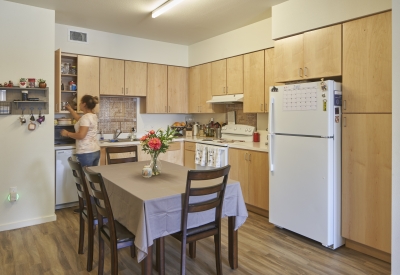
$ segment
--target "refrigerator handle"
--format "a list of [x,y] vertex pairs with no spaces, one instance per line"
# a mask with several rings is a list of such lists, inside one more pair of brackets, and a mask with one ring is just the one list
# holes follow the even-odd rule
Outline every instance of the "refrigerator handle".
[[274,98],[271,98],[271,108],[269,114],[269,129],[271,133],[274,133],[274,127],[273,123],[274,119]]
[[273,146],[274,136],[276,135],[272,134],[269,134],[269,143],[268,141],[269,147],[269,151],[268,155],[269,157],[269,161],[270,171],[272,172],[274,171],[273,156]]

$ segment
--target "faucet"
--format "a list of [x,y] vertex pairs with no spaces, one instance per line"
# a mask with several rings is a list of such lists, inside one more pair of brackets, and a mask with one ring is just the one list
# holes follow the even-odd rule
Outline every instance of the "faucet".
[[114,133],[114,139],[113,137],[114,140],[117,139],[120,134],[121,134],[121,130],[120,129],[116,129]]

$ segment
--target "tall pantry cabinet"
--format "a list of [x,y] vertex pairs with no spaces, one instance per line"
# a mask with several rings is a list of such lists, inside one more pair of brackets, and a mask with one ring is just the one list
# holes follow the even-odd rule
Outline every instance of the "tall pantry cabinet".
[[346,239],[346,245],[357,250],[368,250],[368,253],[384,260],[390,261],[391,241],[391,125],[392,118],[391,97],[392,90],[391,69],[391,44],[391,11],[343,23],[343,77],[342,81],[343,101],[342,146],[342,234]]

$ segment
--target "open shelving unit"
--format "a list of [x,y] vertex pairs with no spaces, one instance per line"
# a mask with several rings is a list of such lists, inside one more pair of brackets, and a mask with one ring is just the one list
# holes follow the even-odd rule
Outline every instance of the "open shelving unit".
[[[0,87],[0,90],[6,90],[6,101],[0,102],[3,110],[0,115],[12,115],[21,114],[23,109],[27,110],[28,109],[32,110],[35,112],[39,112],[39,111],[43,114],[49,114],[49,109],[48,98],[49,88],[32,88],[10,87]],[[24,90],[28,91],[28,98],[37,98],[40,100],[32,101],[22,101],[22,93],[20,92]],[[4,107],[8,105],[9,107],[9,112],[4,112]]]
[[[74,54],[62,53],[59,49],[55,53],[55,113],[70,113],[66,110],[62,110],[62,102],[67,102],[77,111],[77,106],[73,99],[77,100],[78,90],[73,91],[69,89],[69,82],[73,80],[75,84],[78,84],[78,79],[77,72],[74,74],[63,72],[62,68],[65,64],[69,64],[69,70],[72,66],[76,66],[77,70],[78,55]],[[64,89],[61,88],[63,85]]]

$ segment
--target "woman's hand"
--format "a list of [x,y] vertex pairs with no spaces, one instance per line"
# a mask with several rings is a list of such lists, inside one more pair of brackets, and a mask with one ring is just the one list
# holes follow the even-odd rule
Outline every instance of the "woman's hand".
[[67,137],[68,137],[68,133],[69,133],[67,130],[63,129],[64,130],[61,130],[60,134],[62,135],[60,136]]
[[74,111],[70,104],[68,102],[65,107],[68,111],[72,113]]

